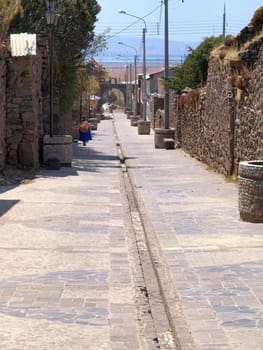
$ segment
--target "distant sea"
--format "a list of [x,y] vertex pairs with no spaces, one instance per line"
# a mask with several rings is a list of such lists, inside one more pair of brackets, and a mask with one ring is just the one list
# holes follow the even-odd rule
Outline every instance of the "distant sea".
[[[101,64],[115,63],[118,64],[118,63],[123,65],[127,64],[134,63],[134,56],[128,56],[117,58],[119,57],[113,56],[97,56],[99,57],[95,57],[96,61]],[[164,57],[160,56],[150,56],[146,57],[146,63],[151,65],[152,64],[164,65]],[[172,65],[182,64],[185,58],[184,56],[170,56],[169,59],[169,64]],[[141,57],[140,56],[137,60],[137,65],[141,65],[143,61]]]

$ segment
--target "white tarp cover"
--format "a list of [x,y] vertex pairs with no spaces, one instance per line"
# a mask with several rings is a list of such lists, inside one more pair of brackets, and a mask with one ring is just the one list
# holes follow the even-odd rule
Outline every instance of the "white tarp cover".
[[100,97],[95,95],[91,95],[90,98],[90,100],[95,100],[93,101],[97,100],[100,100]]
[[11,34],[10,36],[11,50],[11,55],[14,56],[19,56],[36,55],[36,34],[21,33],[19,34]]

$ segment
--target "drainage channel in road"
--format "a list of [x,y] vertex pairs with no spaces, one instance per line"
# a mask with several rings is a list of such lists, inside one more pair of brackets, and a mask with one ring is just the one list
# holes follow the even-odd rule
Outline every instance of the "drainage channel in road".
[[136,199],[135,191],[126,166],[122,148],[118,140],[116,129],[113,130],[116,138],[116,146],[121,165],[121,186],[126,215],[128,244],[131,257],[131,265],[134,284],[138,316],[140,327],[139,331],[141,342],[143,349],[148,349],[177,350],[181,348],[175,340],[173,332],[171,327],[158,281],[149,249],[144,224],[144,219]]

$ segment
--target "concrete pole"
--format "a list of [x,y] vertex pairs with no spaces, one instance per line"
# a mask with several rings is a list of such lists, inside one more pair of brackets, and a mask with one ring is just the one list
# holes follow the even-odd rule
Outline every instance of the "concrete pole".
[[143,120],[146,121],[147,119],[147,92],[146,75],[146,37],[145,39],[146,33],[146,28],[147,27],[143,28]]
[[137,107],[138,101],[138,93],[137,76],[137,51],[136,54],[134,57],[134,76],[135,92],[135,115],[139,114],[138,113],[138,109]]
[[[165,59],[164,66],[165,64],[164,76],[164,80],[166,83],[169,75],[169,47],[168,28],[169,30],[168,21],[168,0],[164,0],[165,12],[165,38],[164,42],[165,52]],[[165,86],[164,103],[164,111],[165,115],[164,116],[164,127],[165,129],[169,129],[169,90],[167,86]]]

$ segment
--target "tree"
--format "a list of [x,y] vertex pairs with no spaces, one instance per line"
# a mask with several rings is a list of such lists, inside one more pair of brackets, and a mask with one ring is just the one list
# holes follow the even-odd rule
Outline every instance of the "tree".
[[197,88],[202,86],[206,83],[207,77],[209,57],[210,53],[214,48],[222,43],[222,37],[209,37],[204,40],[196,49],[189,48],[189,54],[186,59],[184,63],[180,66],[176,67],[172,69],[174,77],[169,79],[167,83],[168,87],[177,91],[178,92],[182,91],[186,87],[193,88]]
[[[105,46],[105,39],[103,35],[96,37],[94,33],[95,24],[100,8],[96,0],[57,0],[56,10],[60,15],[57,28],[55,32],[55,51],[56,57],[55,82],[56,90],[58,94],[62,113],[65,112],[71,108],[76,94],[76,78],[79,63],[84,60],[88,52],[102,50]],[[12,23],[10,30],[12,32],[46,33],[47,29],[45,19],[45,2],[42,0],[21,0],[23,12],[16,16]]]
[[0,42],[2,43],[5,39],[7,35],[10,23],[16,14],[20,11],[21,11],[21,5],[20,0],[11,0],[13,1],[7,0],[0,0]]

